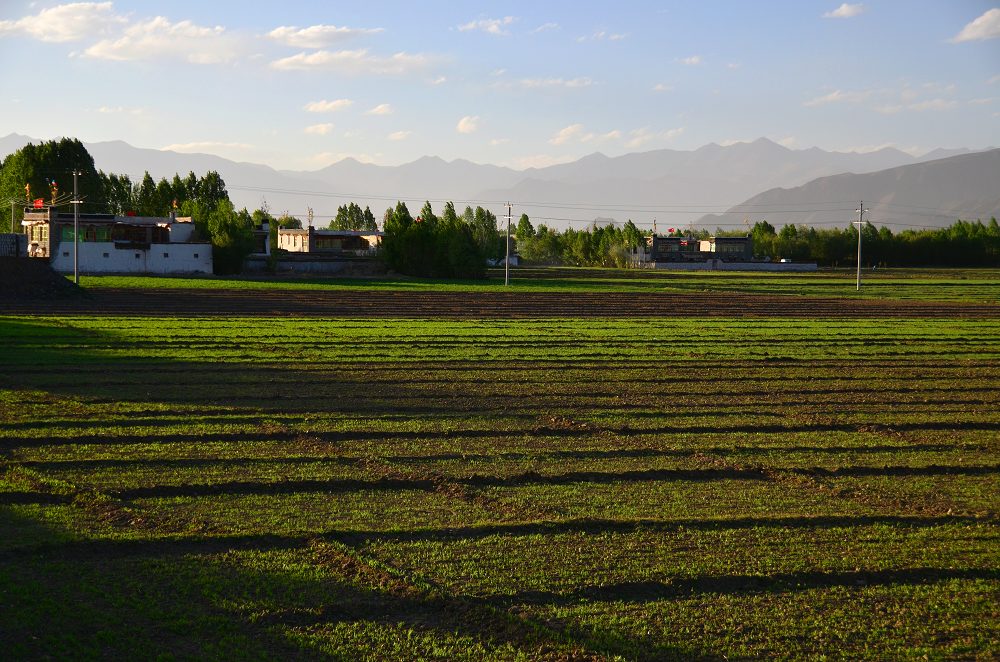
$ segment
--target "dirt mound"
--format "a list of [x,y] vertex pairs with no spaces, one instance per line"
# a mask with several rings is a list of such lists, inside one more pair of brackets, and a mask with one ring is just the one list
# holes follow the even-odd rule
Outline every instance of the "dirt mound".
[[82,291],[72,281],[54,271],[45,259],[0,257],[0,300],[22,300],[64,298],[78,295]]

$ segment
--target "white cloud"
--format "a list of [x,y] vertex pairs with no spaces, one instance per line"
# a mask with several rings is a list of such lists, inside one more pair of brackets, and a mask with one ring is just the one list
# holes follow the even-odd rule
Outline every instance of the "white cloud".
[[908,110],[919,111],[937,111],[950,110],[956,108],[958,104],[955,100],[948,100],[936,98],[912,104],[907,107]]
[[864,91],[843,91],[838,89],[827,94],[805,102],[803,105],[807,107],[814,107],[834,103],[859,103],[870,96],[870,92]]
[[55,43],[77,41],[88,37],[105,36],[110,30],[127,22],[125,18],[113,12],[113,2],[75,2],[56,6],[41,10],[38,14],[15,20],[0,21],[0,35],[9,33],[28,36],[42,41]]
[[584,129],[583,124],[576,124],[570,125],[560,130],[548,141],[550,144],[558,146],[564,144],[581,135]]
[[146,109],[141,107],[108,106],[101,106],[95,111],[101,114],[116,114],[139,115],[146,113]]
[[535,34],[552,30],[556,30],[560,28],[559,24],[554,22],[547,22],[532,30],[532,34]]
[[431,57],[421,54],[411,54],[400,52],[390,56],[371,55],[367,49],[333,51],[321,50],[308,54],[304,52],[288,57],[273,61],[270,67],[280,70],[309,70],[326,71],[350,75],[403,75],[423,69],[430,64]]
[[619,41],[626,38],[628,34],[618,33],[609,33],[606,31],[602,30],[594,32],[591,36],[582,36],[577,38],[577,42],[581,43],[589,40],[596,41],[601,41],[605,40],[614,41]]
[[492,76],[497,77],[503,76],[508,71],[504,68],[499,68],[494,70],[491,74]]
[[776,141],[779,145],[783,146],[789,149],[797,149],[800,144],[797,138],[793,136],[790,136],[783,138]]
[[666,92],[673,91],[673,86],[666,84],[662,83],[658,83],[651,88],[655,92]]
[[1000,75],[996,75],[987,80],[987,84],[991,85],[995,84],[1000,83]]
[[692,66],[702,64],[703,60],[700,55],[694,55],[677,60],[681,63],[685,65]]
[[219,150],[246,150],[253,149],[254,146],[246,143],[232,142],[208,141],[202,141],[200,142],[178,143],[165,146],[161,148],[161,151],[169,151],[189,153],[196,153],[208,151],[213,152]]
[[459,120],[456,126],[456,131],[463,134],[470,134],[475,132],[478,128],[479,116],[465,116]]
[[334,124],[330,123],[323,123],[307,126],[303,131],[308,134],[319,135],[325,135],[331,132],[334,128]]
[[585,132],[583,124],[578,123],[565,127],[557,132],[553,136],[548,142],[553,145],[562,145],[572,141],[583,143],[600,142],[620,139],[623,133],[619,130],[612,130],[603,134],[599,134],[592,132]]
[[377,105],[364,113],[368,115],[384,116],[392,114],[393,110],[390,104],[386,103],[382,103]]
[[509,138],[496,138],[489,141],[490,146],[494,147],[505,144],[509,142]]
[[323,48],[364,35],[374,34],[382,32],[382,28],[365,29],[331,25],[316,25],[305,28],[299,28],[295,26],[281,26],[268,33],[269,38],[297,48]]
[[682,134],[684,130],[683,127],[676,128],[658,132],[651,132],[647,126],[630,132],[630,138],[626,143],[626,147],[632,149],[638,148],[650,142],[667,142]]
[[482,19],[471,21],[465,24],[458,26],[459,31],[480,31],[499,36],[506,36],[511,33],[505,29],[518,19],[511,16],[506,16],[500,19]]
[[727,69],[732,70],[736,70],[741,68],[742,67],[742,63],[738,62],[731,62],[726,65]]
[[388,140],[395,141],[401,141],[407,139],[413,132],[406,130],[401,130],[389,134],[387,137]]
[[932,111],[942,111],[951,110],[958,107],[958,102],[954,100],[948,100],[940,98],[935,98],[912,103],[898,104],[888,104],[877,106],[873,109],[879,113],[889,115],[896,114],[905,111],[913,111],[917,112]]
[[852,4],[844,3],[834,10],[827,12],[822,15],[823,18],[851,18],[862,14],[866,9],[862,3]]
[[447,77],[440,75],[435,78],[429,81],[430,84],[436,86],[443,84],[447,81]]
[[518,84],[522,87],[531,89],[546,88],[563,88],[572,89],[589,87],[594,84],[593,80],[588,77],[579,77],[574,79],[552,78],[544,78],[522,79]]
[[905,106],[901,104],[887,104],[874,107],[875,111],[881,114],[888,115],[896,114],[904,110]]
[[996,100],[993,98],[977,98],[975,99],[971,99],[968,103],[975,106],[982,105],[987,105],[991,104]]
[[955,43],[974,41],[986,40],[1000,37],[1000,8],[994,8],[987,11],[966,25],[959,34],[954,37],[951,41]]
[[352,105],[353,101],[349,99],[338,99],[336,100],[326,100],[314,101],[306,104],[303,109],[309,112],[317,113],[330,112],[334,112],[346,109]]
[[84,55],[91,58],[124,61],[159,58],[178,59],[197,64],[215,64],[231,62],[247,49],[239,38],[227,33],[223,26],[210,27],[200,26],[186,20],[174,23],[163,17],[159,16],[148,20],[129,25],[118,39],[103,39],[85,50]]

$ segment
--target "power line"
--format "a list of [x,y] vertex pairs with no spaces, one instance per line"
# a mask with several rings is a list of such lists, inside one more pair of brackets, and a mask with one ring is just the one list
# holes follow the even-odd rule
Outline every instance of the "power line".
[[[810,214],[824,212],[838,212],[851,213],[856,203],[848,201],[829,201],[798,203],[793,205],[769,204],[738,204],[706,205],[702,203],[687,203],[648,205],[634,205],[627,203],[580,203],[541,201],[518,201],[521,205],[544,209],[562,209],[572,211],[615,212],[621,214],[710,214],[717,215],[754,213],[760,215]],[[411,195],[387,195],[304,190],[269,187],[230,185],[227,189],[291,195],[306,195],[346,200],[363,199],[391,201],[408,200],[421,200],[437,203],[452,203],[505,206],[506,202],[498,200],[447,198],[433,198]],[[894,203],[873,203],[872,208],[894,208],[925,211],[906,211],[908,215],[931,217],[946,217],[976,215],[978,211],[955,209],[936,209],[932,207]],[[565,219],[557,217],[550,217],[545,220],[590,221],[583,219]],[[327,214],[316,214],[326,218],[335,217]]]

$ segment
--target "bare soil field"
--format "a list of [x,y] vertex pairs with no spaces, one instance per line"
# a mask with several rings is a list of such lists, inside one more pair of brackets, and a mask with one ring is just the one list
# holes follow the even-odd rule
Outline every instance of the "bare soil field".
[[471,292],[379,290],[247,290],[102,288],[87,290],[85,297],[0,300],[0,315],[24,315],[275,316],[479,319],[483,318],[606,317],[794,317],[813,318],[840,317],[925,317],[1000,318],[1000,306],[986,303],[902,300],[880,300],[710,292],[705,293],[497,292],[493,291]]

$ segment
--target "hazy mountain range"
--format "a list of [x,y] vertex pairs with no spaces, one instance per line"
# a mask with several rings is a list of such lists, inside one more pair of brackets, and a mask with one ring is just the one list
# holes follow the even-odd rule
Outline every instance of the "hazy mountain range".
[[[404,200],[415,215],[426,199],[439,211],[449,199],[461,210],[466,204],[487,206],[499,216],[505,213],[504,202],[511,201],[515,217],[527,212],[535,224],[579,228],[596,219],[632,220],[646,228],[656,219],[659,230],[696,223],[713,229],[719,225],[735,228],[764,217],[776,224],[848,222],[859,198],[873,211],[872,221],[886,220],[911,225],[946,225],[956,218],[988,217],[1000,211],[998,150],[974,153],[966,149],[935,150],[917,158],[892,147],[865,153],[828,152],[817,148],[793,150],[763,139],[724,146],[711,144],[692,151],[660,150],[609,157],[597,152],[570,163],[520,171],[502,167],[428,156],[400,166],[380,166],[346,159],[316,171],[276,170],[264,165],[231,161],[217,156],[137,148],[120,141],[85,143],[100,170],[130,175],[137,182],[147,170],[156,179],[194,171],[198,176],[214,169],[223,176],[235,205],[254,209],[266,202],[273,214],[285,211],[304,219],[307,206],[315,210],[315,225],[324,227],[339,205],[352,201],[371,206],[377,217],[397,200]],[[0,158],[35,140],[13,133],[0,139]]]
[[756,195],[725,214],[704,216],[696,223],[707,227],[739,225],[741,219],[766,219],[777,227],[792,222],[815,226],[841,226],[858,217],[856,211],[860,201],[869,212],[863,217],[877,226],[886,225],[895,232],[906,228],[937,227],[950,224],[957,219],[987,221],[992,217],[1000,217],[1000,148],[893,168],[865,174],[842,174],[819,178],[795,188],[775,188]]

